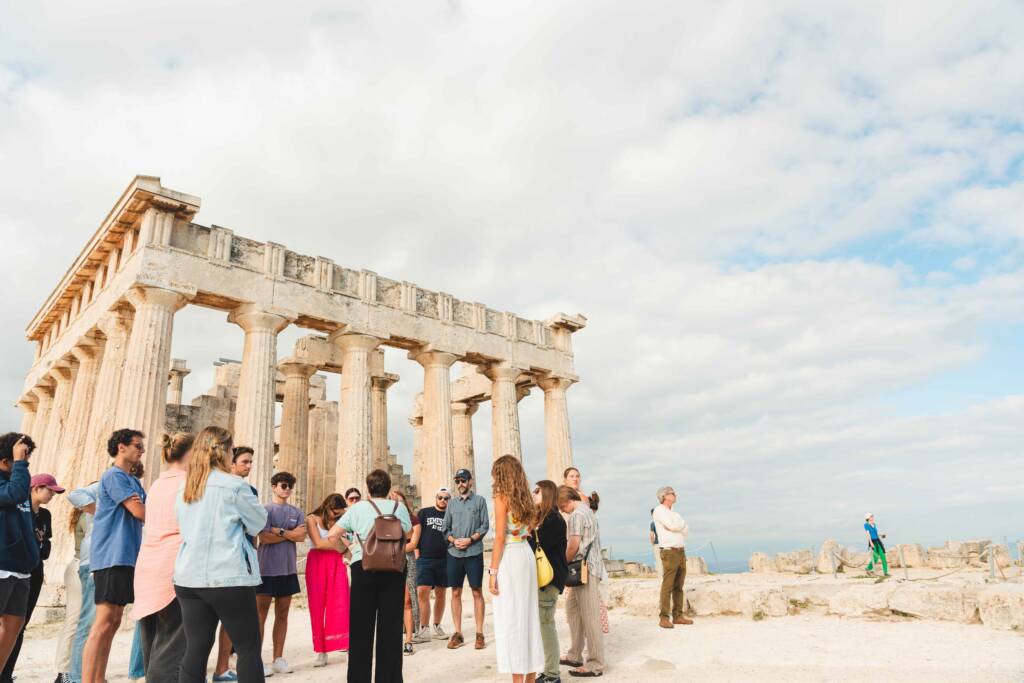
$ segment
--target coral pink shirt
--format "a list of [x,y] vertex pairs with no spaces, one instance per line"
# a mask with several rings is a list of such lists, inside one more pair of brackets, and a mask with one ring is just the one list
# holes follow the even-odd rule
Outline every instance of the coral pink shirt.
[[135,600],[131,617],[138,619],[160,611],[175,599],[173,577],[177,553],[182,541],[175,512],[175,504],[179,490],[185,480],[186,474],[185,470],[169,469],[162,472],[157,480],[151,485],[146,502],[146,512],[142,543],[136,564],[134,583]]

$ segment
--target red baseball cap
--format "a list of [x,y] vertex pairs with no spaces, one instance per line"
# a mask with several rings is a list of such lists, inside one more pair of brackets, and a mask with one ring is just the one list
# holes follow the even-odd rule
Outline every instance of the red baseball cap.
[[31,488],[43,486],[56,493],[61,493],[65,492],[65,488],[59,486],[54,476],[46,473],[40,473],[32,476],[30,484]]

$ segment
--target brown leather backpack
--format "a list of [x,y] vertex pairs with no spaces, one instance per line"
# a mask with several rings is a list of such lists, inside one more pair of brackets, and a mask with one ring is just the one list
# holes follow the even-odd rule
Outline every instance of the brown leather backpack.
[[372,500],[367,499],[378,515],[365,541],[357,536],[363,552],[362,559],[362,568],[366,571],[403,573],[406,564],[405,545],[405,535],[401,521],[396,515],[399,503],[395,500],[395,507],[391,514],[383,514]]

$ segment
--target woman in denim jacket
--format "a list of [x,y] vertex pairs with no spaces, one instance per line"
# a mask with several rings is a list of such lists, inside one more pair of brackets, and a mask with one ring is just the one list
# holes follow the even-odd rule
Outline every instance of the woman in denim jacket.
[[256,551],[245,537],[257,535],[265,526],[267,513],[245,481],[229,473],[233,447],[231,433],[217,427],[207,427],[196,437],[186,479],[178,496],[176,510],[182,541],[175,564],[174,580],[176,596],[180,604],[187,641],[186,652],[181,665],[180,681],[205,682],[207,663],[219,620],[223,623],[238,654],[238,675],[240,681],[264,681],[255,588],[261,582]]

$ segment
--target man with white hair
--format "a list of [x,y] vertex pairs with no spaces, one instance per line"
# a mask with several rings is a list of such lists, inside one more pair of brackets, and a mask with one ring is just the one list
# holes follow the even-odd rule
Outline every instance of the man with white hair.
[[660,618],[659,625],[663,628],[671,629],[676,625],[690,625],[692,621],[684,616],[684,594],[683,589],[686,571],[685,541],[688,535],[688,526],[683,517],[671,509],[677,500],[674,489],[668,486],[663,486],[656,491],[659,504],[653,511],[652,516],[655,523],[663,570],[660,597]]

